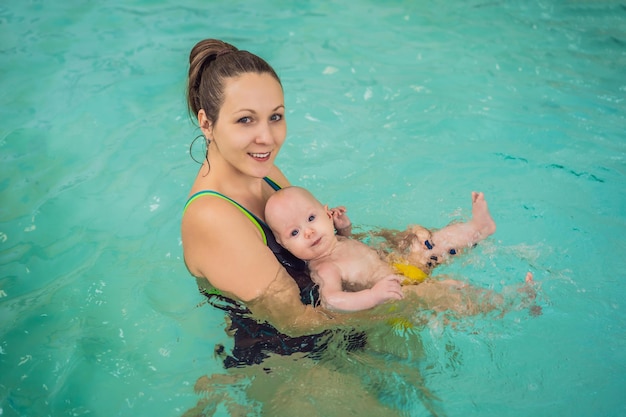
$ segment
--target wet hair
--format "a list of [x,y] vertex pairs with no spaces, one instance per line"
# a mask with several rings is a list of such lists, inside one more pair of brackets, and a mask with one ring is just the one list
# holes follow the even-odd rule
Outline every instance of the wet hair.
[[188,109],[192,120],[196,120],[199,110],[204,109],[207,117],[213,124],[217,121],[219,112],[224,101],[224,86],[227,79],[239,76],[246,73],[269,74],[282,86],[279,77],[271,66],[263,59],[258,56],[247,51],[241,50],[230,44],[216,39],[206,39],[199,42],[192,48],[189,59],[189,68],[187,92]]

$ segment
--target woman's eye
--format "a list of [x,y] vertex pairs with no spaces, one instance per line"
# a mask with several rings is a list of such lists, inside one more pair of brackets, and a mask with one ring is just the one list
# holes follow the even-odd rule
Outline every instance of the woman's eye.
[[270,120],[273,121],[278,121],[282,120],[283,116],[282,114],[275,114],[271,116]]
[[238,123],[246,124],[251,122],[253,120],[250,117],[246,116],[247,117],[243,117],[238,120]]
[[315,215],[310,215],[308,219],[309,222],[313,222],[311,221],[315,220]]

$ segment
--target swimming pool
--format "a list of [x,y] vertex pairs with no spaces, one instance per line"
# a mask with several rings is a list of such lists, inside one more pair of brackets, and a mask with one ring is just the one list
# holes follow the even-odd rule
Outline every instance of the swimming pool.
[[[221,389],[251,413],[261,407],[248,396],[249,379],[230,379],[212,352],[216,343],[230,344],[220,312],[205,306],[182,262],[179,229],[181,211],[196,168],[187,151],[196,133],[185,111],[184,90],[187,54],[197,39],[219,37],[264,56],[280,72],[286,92],[289,135],[278,162],[293,182],[314,189],[324,202],[347,205],[356,224],[402,228],[411,221],[435,228],[468,215],[471,190],[484,190],[499,230],[474,251],[437,271],[498,291],[518,282],[529,269],[541,285],[542,316],[533,317],[520,310],[506,316],[468,319],[453,327],[434,322],[412,335],[396,335],[392,343],[396,354],[367,352],[338,358],[333,363],[346,377],[367,383],[384,404],[404,415],[429,415],[422,387],[435,394],[438,413],[449,416],[620,416],[626,414],[626,317],[625,313],[626,151],[626,9],[613,1],[387,1],[331,2],[151,1],[91,3],[42,0],[0,6],[2,93],[0,136],[0,416],[151,415],[180,416],[204,396],[193,391],[197,379],[207,374],[223,374]],[[308,391],[313,399],[333,398],[338,415],[348,414],[352,400],[330,397],[327,374],[316,374]],[[229,415],[227,396],[214,397],[215,415]],[[295,389],[280,394],[298,403]],[[293,367],[307,369],[308,361],[294,361]]]

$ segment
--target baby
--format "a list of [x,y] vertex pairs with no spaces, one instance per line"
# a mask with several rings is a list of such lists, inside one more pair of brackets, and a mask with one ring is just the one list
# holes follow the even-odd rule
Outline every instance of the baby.
[[401,238],[406,254],[400,259],[392,254],[381,257],[376,250],[359,241],[347,238],[350,233],[351,225],[343,207],[331,209],[323,205],[307,190],[293,186],[279,190],[271,196],[266,205],[265,212],[266,220],[279,243],[297,257],[307,261],[313,281],[319,285],[322,305],[330,310],[343,311],[357,311],[371,308],[389,300],[403,299],[401,283],[406,280],[404,274],[420,281],[428,276],[425,272],[448,256],[466,247],[470,247],[494,233],[496,227],[482,193],[472,192],[472,219],[464,223],[454,223],[432,233],[418,226],[409,227]]

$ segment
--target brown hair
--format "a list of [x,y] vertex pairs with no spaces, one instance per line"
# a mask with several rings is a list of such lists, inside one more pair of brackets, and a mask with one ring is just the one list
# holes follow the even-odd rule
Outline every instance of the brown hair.
[[192,48],[189,59],[189,68],[187,92],[187,99],[190,115],[194,121],[200,109],[204,109],[207,117],[212,123],[216,123],[221,106],[224,101],[224,84],[226,79],[239,76],[246,73],[270,74],[282,85],[278,76],[272,67],[264,60],[258,56],[243,50],[238,50],[235,46],[217,39],[206,39],[199,42]]

